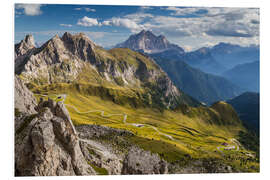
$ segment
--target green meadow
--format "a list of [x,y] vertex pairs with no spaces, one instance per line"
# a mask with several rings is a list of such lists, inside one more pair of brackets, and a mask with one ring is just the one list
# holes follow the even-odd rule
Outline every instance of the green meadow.
[[[193,160],[204,159],[215,159],[223,163],[227,164],[240,171],[245,172],[257,172],[259,168],[258,158],[250,158],[247,153],[255,153],[240,146],[238,151],[234,149],[232,150],[225,150],[221,143],[226,143],[230,146],[238,145],[230,140],[233,138],[238,139],[238,135],[240,131],[245,131],[240,122],[233,122],[229,114],[224,118],[220,117],[223,112],[230,112],[225,105],[216,105],[212,108],[204,107],[197,107],[179,108],[175,110],[161,110],[145,106],[134,107],[133,105],[125,102],[125,98],[121,101],[114,102],[102,91],[89,92],[91,88],[83,89],[86,85],[75,89],[73,84],[63,84],[44,85],[31,88],[38,100],[42,97],[46,99],[48,97],[57,101],[64,101],[68,110],[74,125],[91,124],[106,126],[114,128],[127,130],[133,132],[134,136],[126,140],[146,150],[156,153],[169,162],[177,162],[181,161],[181,165]],[[115,87],[116,97],[122,95],[127,97],[134,98],[134,92]],[[65,100],[60,94],[66,94]],[[126,122],[124,122],[124,115],[127,115]],[[141,127],[138,127],[133,124],[141,124]],[[221,153],[216,147],[221,147]],[[104,111],[103,115],[98,111]]]

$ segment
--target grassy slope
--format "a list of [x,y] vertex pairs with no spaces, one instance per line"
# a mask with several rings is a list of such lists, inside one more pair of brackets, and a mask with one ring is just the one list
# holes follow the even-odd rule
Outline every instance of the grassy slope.
[[[227,151],[224,158],[221,153],[217,151],[217,147],[226,142],[230,145],[235,145],[229,140],[237,137],[239,131],[245,131],[239,123],[233,124],[229,121],[230,116],[221,120],[219,112],[223,110],[224,106],[219,106],[211,108],[202,107],[196,108],[180,108],[175,111],[166,110],[162,112],[155,109],[144,107],[135,108],[129,104],[116,104],[98,91],[93,93],[87,92],[92,90],[85,90],[85,88],[76,88],[71,84],[63,84],[57,85],[53,85],[33,88],[32,90],[41,94],[48,94],[52,98],[56,98],[56,94],[68,94],[64,104],[74,105],[80,112],[85,112],[91,110],[101,110],[108,114],[128,114],[127,123],[147,124],[148,125],[140,128],[123,123],[123,115],[107,117],[102,117],[99,112],[93,112],[85,114],[77,113],[72,107],[67,106],[72,119],[75,125],[86,124],[97,124],[132,131],[136,136],[128,140],[145,149],[159,154],[165,159],[171,163],[186,157],[187,154],[194,159],[211,158],[216,158],[230,165],[236,169],[243,171],[258,171],[258,163],[253,161],[246,161],[247,157],[242,155],[243,149],[240,151]],[[115,92],[121,92],[120,95],[133,96],[133,91],[119,88],[115,86]],[[149,126],[157,127],[159,131],[173,137],[173,140],[157,132]],[[37,99],[42,96],[36,94]],[[252,165],[255,169],[250,168]]]

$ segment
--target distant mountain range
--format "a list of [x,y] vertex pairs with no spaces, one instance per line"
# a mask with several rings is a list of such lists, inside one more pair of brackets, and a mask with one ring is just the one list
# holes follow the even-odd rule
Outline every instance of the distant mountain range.
[[228,69],[232,68],[237,65],[251,62],[258,61],[259,61],[260,57],[260,50],[259,46],[255,45],[253,45],[246,47],[241,46],[228,43],[219,43],[219,44],[212,47],[211,49],[211,53],[217,62]]
[[[228,76],[221,74],[228,69],[215,59],[216,53],[218,52],[228,54],[230,47],[235,50],[239,51],[240,46],[221,43],[211,48],[204,47],[192,52],[186,52],[180,47],[174,44],[173,45],[163,36],[156,36],[150,31],[141,31],[140,33],[132,35],[123,43],[116,45],[118,47],[129,48],[143,53],[153,58],[162,68],[168,75],[176,85],[179,88],[193,97],[207,104],[211,104],[219,100],[224,100],[235,97],[244,91],[247,87],[236,81],[232,81]],[[222,51],[222,46],[226,47],[223,52]],[[256,74],[250,74],[250,76],[256,76]],[[159,40],[163,38],[163,41]]]
[[170,43],[164,35],[157,36],[150,31],[143,30],[140,33],[132,35],[124,42],[116,45],[115,47],[128,48],[137,51],[152,55],[152,56],[175,60],[180,60],[185,62],[191,66],[199,69],[205,72],[219,75],[237,65],[250,62],[257,61],[259,60],[259,46],[254,46],[244,47],[237,45],[222,42],[212,47],[203,47],[197,50],[190,52],[185,52],[184,49],[175,44]]
[[151,56],[156,57],[160,57],[173,60],[182,61],[186,63],[192,67],[199,69],[204,72],[214,74],[220,74],[220,73],[225,71],[227,69],[214,59],[209,48],[204,47],[195,51],[189,52],[184,53],[180,54],[177,52],[173,50],[174,51],[167,51],[160,53],[155,53],[151,54]]
[[227,103],[231,104],[237,112],[240,118],[243,122],[245,126],[249,129],[258,133],[259,132],[260,118],[260,109],[259,105],[260,100],[259,93],[247,92],[244,93],[232,99],[227,101]]
[[259,61],[254,61],[254,62],[242,64],[238,65],[231,69],[224,72],[222,75],[223,76],[235,84],[249,91],[259,92],[259,81],[260,77],[259,66]]
[[176,61],[159,58],[155,56],[155,60],[168,75],[178,88],[193,97],[209,105],[217,101],[221,100],[225,100],[236,96],[240,94],[243,90],[228,80],[222,77],[202,72],[198,69],[190,67],[189,65],[182,61]]

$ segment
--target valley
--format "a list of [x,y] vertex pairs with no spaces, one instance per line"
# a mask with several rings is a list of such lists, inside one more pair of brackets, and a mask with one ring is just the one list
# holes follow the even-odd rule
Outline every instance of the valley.
[[[144,149],[160,155],[168,162],[173,163],[177,162],[179,158],[189,163],[197,160],[213,158],[225,163],[237,169],[242,166],[238,163],[250,157],[246,154],[255,154],[234,143],[232,139],[237,138],[239,130],[245,130],[240,126],[230,125],[222,126],[213,124],[209,126],[209,121],[201,119],[201,116],[206,119],[210,117],[200,115],[197,108],[190,109],[184,115],[181,109],[175,111],[167,110],[161,112],[151,108],[139,108],[135,109],[129,106],[118,105],[112,102],[102,100],[100,97],[81,95],[77,93],[70,93],[64,94],[64,91],[53,90],[47,91],[39,91],[44,95],[38,94],[35,95],[37,99],[49,97],[57,101],[63,101],[69,111],[73,123],[75,127],[83,125],[94,125],[103,126],[130,131],[137,136],[127,140]],[[246,170],[257,164],[252,160],[247,163]],[[223,149],[234,146],[228,151]],[[236,158],[235,160],[231,161],[230,157]],[[79,139],[87,143],[88,140]],[[225,142],[229,146],[222,146]],[[238,162],[238,158],[243,159]],[[190,161],[188,157],[194,160]],[[230,161],[226,161],[227,157]],[[95,141],[99,141],[97,138]]]

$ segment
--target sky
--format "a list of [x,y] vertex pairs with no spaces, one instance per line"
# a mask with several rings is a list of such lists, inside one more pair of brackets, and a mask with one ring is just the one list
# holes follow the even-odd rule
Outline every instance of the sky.
[[169,41],[178,45],[188,51],[194,50],[203,47],[213,46],[220,42],[224,42],[244,46],[259,45],[259,37],[260,13],[258,8],[248,8],[194,7],[181,7],[141,6],[115,6],[93,5],[65,5],[61,4],[57,5],[49,4],[16,4],[14,12],[15,24],[15,43],[20,42],[26,34],[32,34],[39,45],[45,42],[57,34],[61,36],[65,32],[75,33],[84,32],[92,40],[97,44],[106,47],[110,47],[126,40],[132,34],[138,33],[142,30],[149,30],[158,35],[164,35]]

